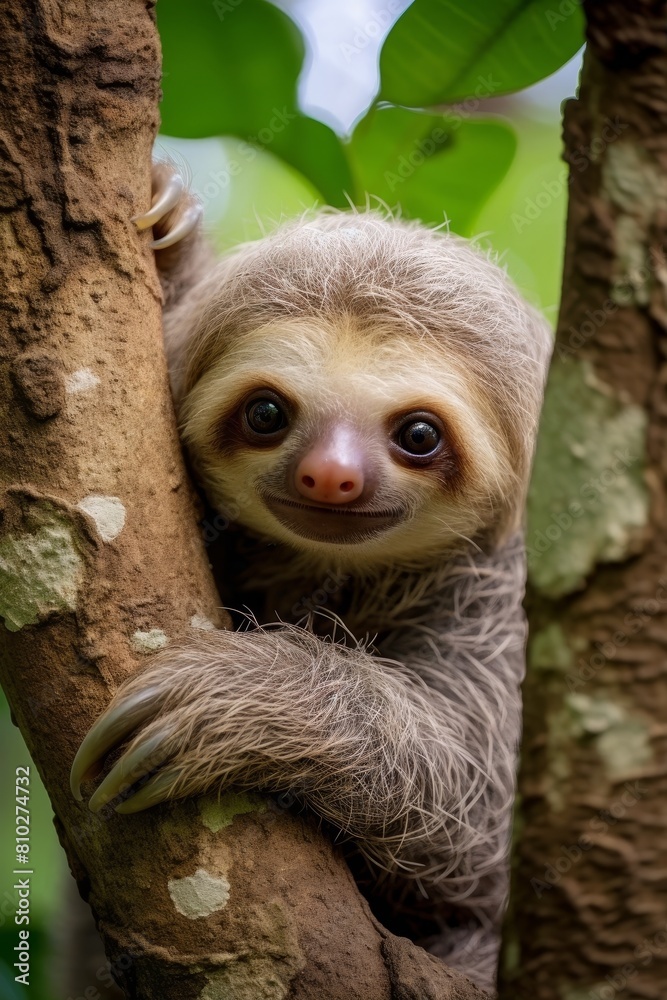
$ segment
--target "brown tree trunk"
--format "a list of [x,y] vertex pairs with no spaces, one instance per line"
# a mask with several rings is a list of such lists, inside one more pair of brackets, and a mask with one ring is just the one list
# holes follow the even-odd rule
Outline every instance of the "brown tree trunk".
[[[256,798],[228,796],[155,809],[139,816],[93,815],[68,790],[68,770],[79,742],[120,682],[154,650],[220,618],[175,430],[161,345],[159,288],[146,236],[140,238],[128,220],[149,205],[149,164],[157,123],[160,52],[150,4],[140,0],[2,0],[0,136],[0,346],[0,645],[3,687],[52,801],[61,838],[80,888],[93,907],[113,967],[129,997],[142,998],[396,1000],[482,997],[477,990],[405,939],[393,938],[372,919],[343,862],[314,828]],[[17,857],[16,865],[28,881],[39,876]]]
[[612,1000],[616,997],[663,1000],[667,986],[667,408],[665,390],[667,383],[667,2],[586,3],[588,45],[579,99],[568,103],[565,116],[565,155],[570,167],[570,198],[562,305],[533,481],[528,533],[532,633],[525,696],[525,726],[516,866],[504,958],[506,1000]]

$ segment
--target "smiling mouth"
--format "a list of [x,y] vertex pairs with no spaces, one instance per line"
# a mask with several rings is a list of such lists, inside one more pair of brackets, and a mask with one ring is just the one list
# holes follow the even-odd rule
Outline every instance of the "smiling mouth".
[[262,498],[267,507],[280,523],[302,537],[314,541],[342,544],[359,544],[397,525],[405,517],[405,512],[399,509],[372,511],[303,503],[269,494],[262,494]]

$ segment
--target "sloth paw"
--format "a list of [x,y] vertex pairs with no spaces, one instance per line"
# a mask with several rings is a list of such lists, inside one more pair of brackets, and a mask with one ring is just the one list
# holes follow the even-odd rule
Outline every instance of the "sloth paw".
[[[115,808],[118,813],[132,813],[145,809],[171,797],[171,791],[181,775],[182,769],[175,765],[168,766],[177,751],[175,740],[176,724],[165,719],[155,720],[163,701],[163,693],[158,687],[149,687],[143,690],[137,690],[114,702],[92,727],[78,750],[71,769],[70,782],[72,792],[77,801],[82,801],[81,783],[99,772],[104,757],[120,744],[133,737],[131,744],[97,788],[89,802],[90,811],[98,812],[110,802],[120,799]],[[147,725],[146,730],[137,736],[137,729]]]
[[159,162],[152,165],[152,201],[150,210],[131,219],[139,231],[152,227],[154,238],[150,246],[156,251],[164,250],[180,242],[193,233],[201,221],[203,213],[202,207],[188,191],[182,178],[175,168],[167,163]]

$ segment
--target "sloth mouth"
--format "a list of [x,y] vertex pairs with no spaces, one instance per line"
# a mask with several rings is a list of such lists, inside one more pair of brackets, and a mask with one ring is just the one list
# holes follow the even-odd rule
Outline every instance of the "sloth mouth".
[[341,544],[359,544],[393,527],[405,517],[405,510],[397,508],[390,508],[383,510],[370,510],[359,508],[334,507],[322,504],[301,502],[285,498],[269,493],[262,493],[262,499],[268,508],[278,521],[293,532],[308,540]]

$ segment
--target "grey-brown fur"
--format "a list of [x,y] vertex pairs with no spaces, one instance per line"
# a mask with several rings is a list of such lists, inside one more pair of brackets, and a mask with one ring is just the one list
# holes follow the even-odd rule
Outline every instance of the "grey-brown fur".
[[[203,632],[181,649],[167,650],[117,694],[112,710],[121,710],[139,693],[154,689],[152,712],[128,752],[157,735],[166,764],[152,784],[156,799],[230,787],[289,792],[350,838],[377,869],[384,869],[383,892],[400,893],[400,884],[417,883],[441,926],[430,948],[486,988],[494,983],[501,920],[507,897],[507,868],[525,631],[523,612],[524,559],[520,520],[549,345],[546,325],[521,299],[497,266],[456,238],[373,217],[323,215],[241,251],[188,286],[177,254],[161,262],[172,302],[166,320],[172,376],[194,462],[213,501],[229,509],[235,498],[224,494],[224,467],[215,479],[211,446],[189,423],[188,394],[240,333],[284,316],[327,320],[343,314],[364,329],[380,322],[418,349],[423,338],[440,344],[445,366],[449,351],[464,359],[471,395],[484,401],[493,438],[504,451],[502,479],[465,481],[461,496],[474,512],[474,536],[458,531],[426,538],[413,558],[392,559],[387,545],[380,556],[304,551],[283,544],[267,549],[259,540],[248,551],[238,593],[263,590],[263,602],[253,609],[261,627],[233,633]],[[455,289],[443,298],[447,274],[428,275],[422,265],[436,239],[446,241]],[[318,591],[325,594],[320,614],[307,614]],[[299,241],[305,231],[302,257],[289,252]],[[403,249],[392,267],[392,240]],[[475,440],[465,442],[473,469]]]

